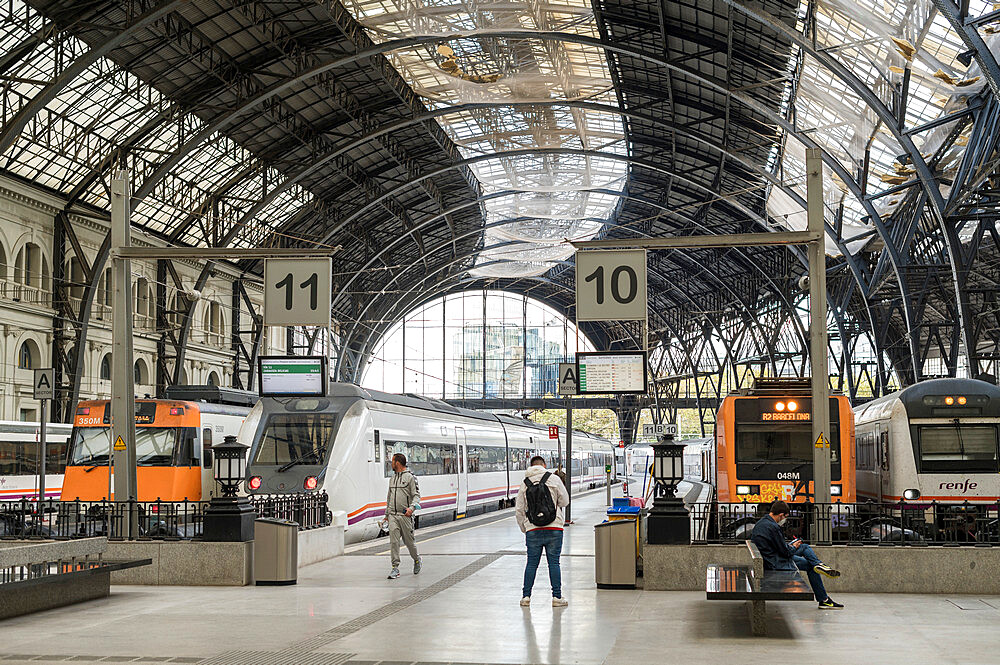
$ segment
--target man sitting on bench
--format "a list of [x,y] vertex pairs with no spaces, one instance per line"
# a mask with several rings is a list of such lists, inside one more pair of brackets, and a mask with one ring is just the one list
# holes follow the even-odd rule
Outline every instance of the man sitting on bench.
[[751,533],[751,540],[757,547],[764,560],[765,569],[778,570],[792,570],[797,569],[806,572],[820,609],[840,609],[844,606],[832,600],[827,593],[820,574],[830,577],[839,577],[841,573],[821,562],[810,547],[797,538],[790,543],[786,542],[782,528],[790,511],[788,503],[777,499],[771,506],[769,514],[757,522]]

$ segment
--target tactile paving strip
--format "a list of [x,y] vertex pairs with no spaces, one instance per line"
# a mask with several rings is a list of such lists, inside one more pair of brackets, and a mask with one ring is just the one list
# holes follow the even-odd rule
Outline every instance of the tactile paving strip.
[[361,616],[339,625],[314,637],[294,645],[286,650],[301,653],[315,650],[345,637],[399,612],[404,610],[445,590],[466,579],[502,557],[502,554],[494,553],[482,557],[431,585]]

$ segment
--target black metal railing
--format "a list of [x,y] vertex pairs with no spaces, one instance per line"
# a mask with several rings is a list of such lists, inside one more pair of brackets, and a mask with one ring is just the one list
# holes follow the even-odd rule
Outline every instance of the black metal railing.
[[[787,538],[800,537],[814,544],[881,545],[1000,545],[1000,505],[994,504],[920,502],[921,501],[888,503],[863,502],[859,503],[794,503],[784,528]],[[755,523],[767,514],[766,506],[754,504],[704,504],[689,507],[692,524],[692,543],[736,543],[748,539]]]
[[[128,525],[133,518],[138,526],[138,540],[183,540],[200,538],[203,533],[204,514],[209,505],[209,501],[154,501],[150,502],[130,501],[62,501],[51,499],[42,502],[40,508],[34,501],[23,500],[0,503],[0,538],[15,538],[62,539],[105,536],[111,539],[124,539]],[[251,502],[260,517],[277,517],[297,522],[300,529],[311,529],[331,525],[332,514],[328,507],[328,495],[324,492],[318,493],[279,495],[261,495],[250,497]]]
[[249,497],[252,504],[255,508],[259,517],[270,517],[293,521],[299,524],[300,530],[304,530],[328,526],[332,523],[332,514],[328,506],[328,497],[325,491],[320,493],[298,494],[255,495]]

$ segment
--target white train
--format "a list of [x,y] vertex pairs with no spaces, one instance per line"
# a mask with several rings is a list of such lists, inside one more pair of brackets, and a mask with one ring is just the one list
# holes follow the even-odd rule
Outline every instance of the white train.
[[855,408],[856,478],[858,498],[889,502],[921,500],[947,502],[996,503],[1000,495],[1000,467],[998,463],[998,426],[1000,422],[1000,387],[974,379],[946,378],[924,381]]
[[[0,500],[37,499],[40,422],[0,421]],[[46,498],[59,499],[67,457],[67,447],[72,428],[70,424],[48,423],[46,431],[48,453],[46,463]]]
[[[548,468],[555,468],[559,440],[549,438],[549,428],[522,419],[456,408],[440,400],[367,390],[354,385],[333,383],[323,398],[262,398],[245,419],[239,439],[251,446],[245,484],[248,493],[283,493],[327,490],[331,509],[348,513],[347,542],[356,542],[377,536],[385,507],[391,456],[398,451],[406,454],[409,469],[418,477],[422,496],[417,525],[422,526],[512,505],[532,455],[545,456]],[[614,463],[611,442],[582,432],[573,431],[573,491],[604,484],[605,466]],[[565,431],[560,427],[559,435],[565,446]]]

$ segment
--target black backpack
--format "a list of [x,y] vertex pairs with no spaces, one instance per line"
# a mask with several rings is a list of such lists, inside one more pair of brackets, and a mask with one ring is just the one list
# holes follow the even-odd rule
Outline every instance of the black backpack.
[[524,482],[526,488],[525,492],[527,507],[526,512],[529,522],[538,527],[543,527],[552,523],[556,517],[556,508],[546,483],[552,472],[546,472],[537,484],[532,484],[527,477]]

